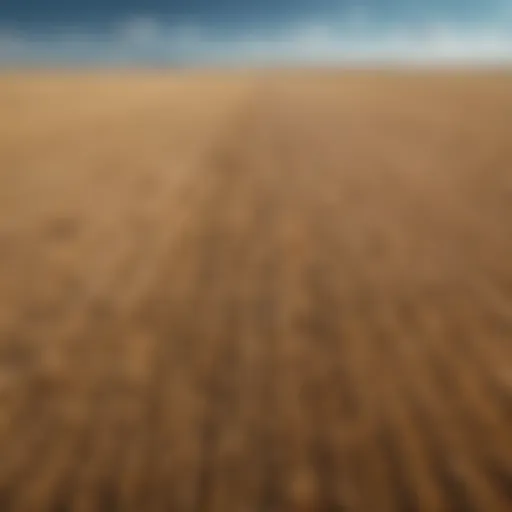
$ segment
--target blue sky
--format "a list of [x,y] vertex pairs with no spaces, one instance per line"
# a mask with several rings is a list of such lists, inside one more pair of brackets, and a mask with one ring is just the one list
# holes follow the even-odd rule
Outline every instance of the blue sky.
[[252,2],[231,0],[95,0],[76,2],[71,0],[0,0],[0,64],[43,64],[142,65],[191,64],[367,63],[398,62],[414,63],[445,62],[478,63],[512,62],[512,0],[261,0]]

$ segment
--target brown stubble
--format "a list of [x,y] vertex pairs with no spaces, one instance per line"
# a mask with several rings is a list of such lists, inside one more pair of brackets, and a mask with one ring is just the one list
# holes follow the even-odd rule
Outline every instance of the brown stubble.
[[508,74],[317,72],[268,73],[54,74],[4,75],[0,81],[0,504],[1,510],[286,510],[301,511],[332,510],[508,510],[512,505],[512,259],[511,88]]

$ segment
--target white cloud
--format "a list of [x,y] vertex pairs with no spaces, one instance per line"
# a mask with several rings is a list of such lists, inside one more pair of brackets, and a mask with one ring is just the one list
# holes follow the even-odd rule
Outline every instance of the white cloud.
[[131,44],[147,44],[156,41],[162,34],[163,29],[154,19],[146,17],[135,17],[124,21],[118,25],[115,36],[119,38],[121,41],[125,41]]
[[315,23],[301,23],[282,27],[270,34],[251,31],[232,36],[203,30],[200,26],[181,25],[177,26],[161,24],[150,18],[132,18],[119,24],[108,34],[63,32],[51,38],[35,37],[0,29],[0,63],[23,62],[45,64],[63,63],[122,64],[168,63],[183,62],[193,64],[209,63],[272,64],[280,63],[401,64],[494,64],[501,63],[512,64],[512,30],[496,25],[476,25],[463,27],[444,23],[431,23],[420,30],[405,26],[371,28],[364,11],[357,11],[343,22]]

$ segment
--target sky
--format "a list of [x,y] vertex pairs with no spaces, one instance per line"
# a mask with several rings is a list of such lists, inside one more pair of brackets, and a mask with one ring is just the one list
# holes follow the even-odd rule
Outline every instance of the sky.
[[512,0],[258,0],[252,1],[230,0],[0,0],[0,65],[105,65],[192,66],[196,65],[349,64],[400,63],[413,64],[443,63],[482,64],[512,64]]

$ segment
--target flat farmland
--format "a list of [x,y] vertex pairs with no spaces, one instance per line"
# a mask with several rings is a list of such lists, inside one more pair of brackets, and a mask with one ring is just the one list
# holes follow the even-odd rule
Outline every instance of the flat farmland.
[[512,74],[503,72],[358,72],[292,71],[139,73],[5,72],[0,76],[0,511],[126,511],[313,512],[512,511]]

